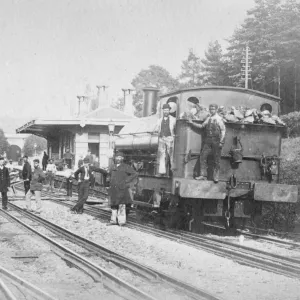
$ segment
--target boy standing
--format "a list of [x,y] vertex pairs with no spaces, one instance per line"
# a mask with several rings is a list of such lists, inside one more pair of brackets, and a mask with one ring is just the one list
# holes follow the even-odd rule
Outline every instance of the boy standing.
[[39,214],[41,211],[41,199],[42,183],[45,179],[45,175],[42,170],[39,166],[39,159],[35,159],[34,162],[34,170],[32,174],[32,179],[30,183],[30,190],[27,192],[26,197],[26,208],[27,210],[31,210],[31,197],[34,193],[35,197],[36,205],[36,210],[35,212]]

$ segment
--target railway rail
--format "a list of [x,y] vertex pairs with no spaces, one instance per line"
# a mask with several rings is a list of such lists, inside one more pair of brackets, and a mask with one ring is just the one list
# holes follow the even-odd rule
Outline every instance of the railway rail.
[[[168,239],[183,243],[198,249],[205,250],[214,254],[232,259],[241,264],[262,269],[268,271],[286,276],[299,278],[300,272],[300,260],[279,255],[255,249],[245,246],[231,243],[231,242],[218,240],[212,237],[204,236],[184,231],[177,231],[157,228],[150,224],[139,224],[134,218],[130,217],[128,219],[127,226],[130,228]],[[90,206],[85,206],[85,213],[106,221],[110,218],[110,212],[102,209]],[[53,194],[50,201],[69,207],[72,207],[74,202],[70,200],[61,201],[53,198],[57,197]],[[295,243],[290,243],[295,247],[299,247],[299,244]],[[279,240],[268,238],[269,242],[271,240],[276,242]],[[286,244],[283,240],[281,244]]]
[[[95,278],[102,278],[103,284],[111,290],[115,291],[117,283],[117,288],[121,287],[129,296],[125,299],[167,299],[166,294],[171,292],[172,299],[205,299],[216,300],[220,299],[202,290],[180,281],[174,278],[143,265],[135,262],[117,253],[83,238],[38,216],[24,210],[15,205],[10,203],[9,207],[20,215],[29,219],[55,233],[55,240],[59,238],[75,244],[88,251],[88,257],[101,257],[104,261],[112,263],[120,268],[130,271],[134,275],[139,277],[140,286],[150,287],[148,291],[143,291],[133,285],[129,284],[95,264],[89,260],[69,249],[63,249],[65,247],[40,233],[37,233],[49,242],[65,252],[64,259],[69,260],[80,268],[87,272],[91,273],[88,269],[92,268],[92,276]],[[10,218],[32,231],[34,230],[10,214],[2,211],[1,213],[5,213]],[[116,282],[112,287],[111,280]],[[158,296],[154,295],[153,290],[155,294],[160,291]],[[149,290],[153,291],[150,294]]]
[[[0,299],[5,300],[15,300],[28,299],[28,297],[24,296],[25,292],[35,299],[46,300],[58,300],[50,295],[39,288],[35,285],[16,275],[12,272],[0,266]],[[19,290],[21,290],[21,296]]]

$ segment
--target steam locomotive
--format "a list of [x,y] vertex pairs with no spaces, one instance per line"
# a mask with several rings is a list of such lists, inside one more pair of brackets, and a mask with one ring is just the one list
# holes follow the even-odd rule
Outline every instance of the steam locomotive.
[[[195,104],[206,107],[213,103],[223,107],[246,107],[254,108],[259,112],[266,109],[277,116],[280,108],[280,98],[257,91],[232,87],[200,87],[180,90],[159,96],[159,90],[155,88],[144,88],[143,117],[135,119],[124,127],[115,138],[115,149],[125,153],[125,160],[135,168],[139,175],[134,188],[134,203],[137,209],[137,217],[142,218],[149,214],[167,226],[180,228],[195,232],[202,232],[204,222],[221,222],[228,228],[242,226],[249,221],[256,222],[262,212],[262,205],[268,203],[297,203],[298,191],[297,186],[279,184],[281,140],[286,126],[279,124],[236,122],[226,121],[225,143],[222,149],[219,183],[212,182],[212,166],[208,158],[208,181],[198,181],[194,179],[199,175],[199,160],[202,143],[204,139],[204,131],[189,125],[186,116],[194,108]],[[158,120],[162,115],[162,107],[166,102],[171,106],[171,115],[177,118],[174,142],[174,153],[172,167],[164,177],[157,177],[158,161],[157,157],[158,147],[158,134],[155,130],[155,126]],[[241,154],[238,161],[233,157],[232,153]],[[167,160],[166,165],[171,165]],[[194,120],[200,123],[204,121]]]

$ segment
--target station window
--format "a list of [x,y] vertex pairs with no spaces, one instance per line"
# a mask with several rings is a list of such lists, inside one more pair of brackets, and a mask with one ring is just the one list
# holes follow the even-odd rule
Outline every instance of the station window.
[[170,97],[167,101],[167,102],[170,106],[171,107],[170,114],[171,115],[174,117],[176,117],[177,112],[178,98],[179,97]]
[[260,111],[265,111],[266,110],[270,112],[271,114],[272,112],[272,106],[268,103],[264,103],[262,106],[261,104]]

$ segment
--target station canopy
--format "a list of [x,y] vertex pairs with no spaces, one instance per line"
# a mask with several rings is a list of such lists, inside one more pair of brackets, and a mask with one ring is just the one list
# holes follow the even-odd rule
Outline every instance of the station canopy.
[[61,119],[38,119],[32,120],[28,122],[22,126],[16,129],[16,133],[34,134],[40,136],[47,138],[47,137],[55,135],[55,132],[63,130],[70,130],[76,128],[80,129],[86,126],[108,126],[109,123],[113,123],[117,126],[123,126],[135,118],[117,109],[110,107],[101,107],[85,115],[77,117],[78,118],[73,117]]

